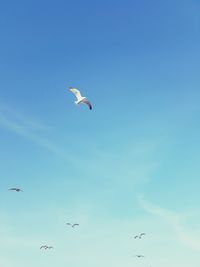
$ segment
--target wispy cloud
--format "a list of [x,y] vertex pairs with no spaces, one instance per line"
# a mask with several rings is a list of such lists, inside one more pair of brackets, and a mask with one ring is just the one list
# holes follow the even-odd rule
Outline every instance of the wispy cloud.
[[164,220],[172,227],[175,232],[177,236],[179,241],[183,244],[197,251],[200,251],[200,242],[187,230],[182,226],[183,216],[182,214],[170,211],[157,206],[150,202],[144,199],[144,197],[138,197],[139,202],[140,204],[147,212],[152,214],[158,216]]
[[34,119],[30,118],[27,114],[25,115],[24,115],[17,110],[15,110],[7,105],[3,104],[0,103],[0,127],[8,130],[13,133],[30,140],[31,141],[58,156],[69,161],[73,161],[72,157],[67,155],[66,154],[59,146],[47,138],[41,135],[41,130],[43,133],[43,131],[51,128],[41,123]]
[[31,129],[44,131],[45,130],[50,130],[50,127],[39,121],[39,120],[29,116],[30,115],[25,114],[14,108],[5,104],[5,103],[0,102],[0,114],[3,114],[14,119],[18,122],[24,124]]

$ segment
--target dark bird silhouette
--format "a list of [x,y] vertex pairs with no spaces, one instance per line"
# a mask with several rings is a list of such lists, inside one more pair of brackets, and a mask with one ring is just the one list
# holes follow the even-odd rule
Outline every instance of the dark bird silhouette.
[[48,249],[52,249],[54,247],[50,246],[44,245],[46,246],[41,246],[40,249],[44,248],[45,250]]
[[134,236],[134,239],[138,239],[137,238],[141,239],[143,237],[141,236],[147,235],[145,233],[141,233],[141,234]]
[[143,255],[135,255],[135,257],[141,258],[145,256]]
[[24,191],[19,188],[9,188],[11,189],[7,189],[10,190],[18,192],[22,192]]
[[73,229],[75,226],[80,226],[78,225],[80,224],[76,223],[72,225]]
[[140,238],[145,235],[147,235],[145,233],[141,233],[140,236]]
[[46,249],[49,247],[46,245],[44,247],[44,245],[39,248],[41,249],[43,248]]
[[65,223],[68,225],[72,227],[73,229],[75,226],[79,226],[79,224],[77,223],[72,224],[70,223]]

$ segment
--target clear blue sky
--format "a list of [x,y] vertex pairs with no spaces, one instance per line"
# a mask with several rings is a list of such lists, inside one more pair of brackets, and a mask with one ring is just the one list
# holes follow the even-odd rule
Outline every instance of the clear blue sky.
[[[160,1],[156,0],[98,1],[1,1],[0,18],[0,161],[0,267],[66,267],[119,267],[144,266],[161,267],[199,267],[200,238],[199,223],[200,218],[199,197],[200,179],[200,141],[200,104],[199,76],[200,62],[200,2],[196,0],[179,0]],[[67,90],[70,85],[78,88],[92,103],[94,108],[91,112],[84,106],[75,107],[73,95]],[[80,227],[73,231],[64,224],[69,221],[80,223]],[[46,244],[54,246],[54,251],[40,251],[40,246]],[[133,235],[146,231],[146,237],[142,240],[134,240]],[[20,187],[25,191],[21,193],[7,191],[11,187]],[[145,254],[145,259],[135,259],[134,254]]]

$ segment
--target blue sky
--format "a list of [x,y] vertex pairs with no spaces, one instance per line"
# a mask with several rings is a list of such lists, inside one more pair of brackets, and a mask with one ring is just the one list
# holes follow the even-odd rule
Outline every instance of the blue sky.
[[[1,34],[0,51],[1,58],[0,65],[0,159],[1,163],[0,174],[0,266],[9,267],[33,267],[52,266],[91,267],[96,266],[115,267],[128,266],[177,267],[199,267],[200,235],[199,227],[200,213],[199,205],[200,145],[199,70],[200,54],[199,50],[200,4],[198,0],[140,1],[78,1],[2,1],[0,13],[0,30]],[[67,90],[69,86],[74,86],[90,99],[94,107],[92,111],[83,106],[74,106],[74,96]],[[74,231],[64,224],[69,221],[80,223],[80,227]],[[39,249],[42,244],[54,245],[54,250],[44,252]],[[146,231],[146,237],[142,240],[134,240],[133,235]],[[8,192],[9,187],[20,187],[24,189],[23,193]],[[135,259],[134,254],[145,254],[145,259]]]

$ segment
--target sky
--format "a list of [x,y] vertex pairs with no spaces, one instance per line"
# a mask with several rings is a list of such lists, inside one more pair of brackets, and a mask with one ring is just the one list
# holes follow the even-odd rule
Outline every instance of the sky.
[[[200,2],[196,0],[178,0],[160,1],[156,0],[92,1],[69,0],[45,1],[32,0],[6,1],[2,0],[0,14],[0,160],[0,267],[66,267],[103,267],[170,267],[200,267],[200,235],[199,225],[200,217],[200,200],[199,196],[200,178],[199,152],[200,120],[199,92],[200,44]],[[93,106],[92,112],[85,105],[75,106],[75,96],[68,90],[69,85],[79,89],[91,102]],[[81,224],[76,229],[66,226],[67,221]],[[133,237],[143,231],[147,234],[139,241]],[[55,249],[43,251],[39,247],[47,244]],[[7,191],[12,187],[22,188],[24,192]],[[136,258],[136,254],[143,254],[144,258]]]

